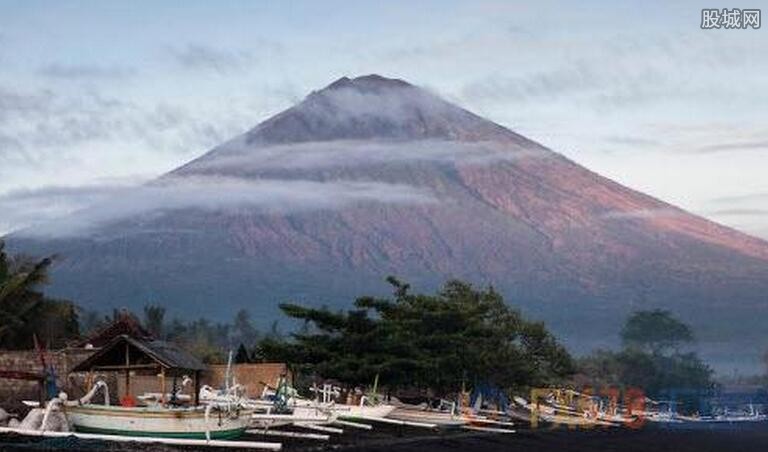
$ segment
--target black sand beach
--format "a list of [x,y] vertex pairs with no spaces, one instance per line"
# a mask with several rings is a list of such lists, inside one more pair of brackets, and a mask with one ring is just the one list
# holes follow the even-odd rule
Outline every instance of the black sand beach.
[[765,451],[768,447],[768,424],[754,424],[749,426],[665,427],[647,427],[639,430],[621,429],[580,430],[575,431],[562,428],[555,430],[522,430],[513,435],[474,435],[406,441],[346,448],[345,450],[374,451],[513,451],[572,452],[583,451],[619,451],[623,452],[658,451],[680,452],[739,451]]
[[[328,443],[283,441],[285,451],[311,451],[332,450],[373,452],[418,451],[512,451],[571,452],[592,451],[639,452],[654,451],[685,452],[755,452],[768,450],[768,423],[749,423],[740,425],[732,424],[649,426],[636,430],[622,428],[583,430],[570,430],[563,427],[555,429],[519,430],[514,434],[505,435],[462,432],[445,432],[439,433],[383,427],[364,433],[349,432],[334,438]],[[125,452],[132,451],[212,451],[223,449],[175,447],[156,445],[122,444],[97,441],[83,441],[72,438],[43,440],[5,436],[0,439],[0,451],[33,451],[74,450]],[[275,440],[252,436],[244,439],[267,441]]]

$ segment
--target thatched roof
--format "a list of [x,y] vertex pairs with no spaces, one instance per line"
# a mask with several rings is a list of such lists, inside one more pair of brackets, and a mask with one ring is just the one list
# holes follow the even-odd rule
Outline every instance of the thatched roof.
[[143,367],[150,368],[154,366],[172,371],[197,371],[206,369],[206,365],[198,359],[174,344],[160,340],[136,338],[128,335],[119,335],[95,353],[73,368],[71,372],[80,372],[92,370],[123,369]]

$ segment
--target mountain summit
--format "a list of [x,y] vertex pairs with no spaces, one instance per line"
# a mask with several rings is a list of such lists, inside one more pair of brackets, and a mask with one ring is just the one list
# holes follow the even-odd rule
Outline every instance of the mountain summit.
[[[150,301],[168,304],[171,313],[228,317],[237,308],[249,308],[266,325],[279,316],[277,304],[289,300],[341,308],[361,293],[386,294],[385,276],[395,275],[426,291],[453,277],[495,286],[512,303],[547,322],[578,351],[613,344],[625,314],[637,309],[668,308],[693,325],[705,355],[722,368],[756,366],[759,351],[753,345],[768,335],[768,325],[761,318],[768,304],[768,243],[696,216],[595,174],[545,147],[402,80],[370,75],[341,79],[307,96],[304,100],[163,177],[128,201],[125,216],[107,221],[103,217],[84,234],[66,237],[14,236],[8,244],[27,252],[65,255],[53,274],[54,293],[100,309],[122,306],[139,307]],[[120,212],[120,199],[103,211]],[[150,199],[151,212],[135,208]]]
[[248,142],[273,144],[350,139],[445,139],[455,140],[522,139],[519,135],[443,100],[427,91],[401,80],[382,77],[377,74],[352,78],[343,77],[321,90],[313,92],[301,103],[260,124],[246,135]]

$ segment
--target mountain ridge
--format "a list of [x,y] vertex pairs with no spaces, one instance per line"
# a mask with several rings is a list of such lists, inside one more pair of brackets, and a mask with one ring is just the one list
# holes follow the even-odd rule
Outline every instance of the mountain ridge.
[[[302,101],[158,179],[159,186],[210,181],[195,192],[211,190],[210,198],[225,197],[217,188],[232,179],[293,192],[265,207],[249,200],[218,208],[190,204],[100,224],[93,234],[64,239],[13,239],[17,248],[28,252],[65,254],[66,258],[55,270],[53,291],[91,306],[139,305],[157,299],[190,314],[216,315],[220,310],[248,307],[267,323],[278,316],[277,303],[290,300],[341,308],[361,293],[386,294],[385,276],[392,274],[428,291],[452,276],[498,287],[513,304],[546,321],[577,350],[613,344],[623,316],[635,308],[669,308],[691,322],[716,361],[723,363],[755,361],[755,350],[745,350],[745,342],[760,340],[768,331],[755,314],[766,307],[768,284],[768,242],[717,224],[600,176],[542,145],[401,80],[371,75],[354,78],[344,77],[312,93]],[[309,200],[301,208],[291,209],[297,195]],[[344,198],[343,203],[317,203],[324,198]]]

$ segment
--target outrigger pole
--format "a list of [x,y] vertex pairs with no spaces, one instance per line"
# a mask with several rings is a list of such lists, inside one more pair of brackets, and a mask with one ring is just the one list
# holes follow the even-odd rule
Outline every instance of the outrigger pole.
[[277,451],[282,449],[282,443],[257,442],[251,441],[185,439],[112,435],[69,432],[60,432],[10,428],[0,427],[0,433],[13,433],[25,436],[48,437],[74,437],[82,439],[122,442],[147,443],[156,443],[185,446],[201,446],[231,448],[241,448],[271,450]]

